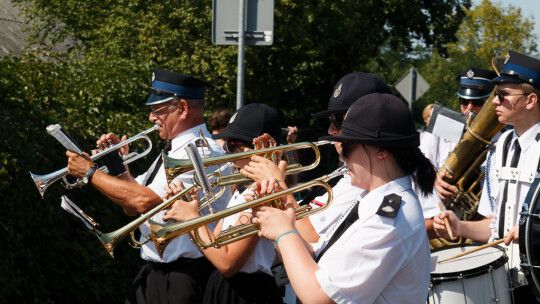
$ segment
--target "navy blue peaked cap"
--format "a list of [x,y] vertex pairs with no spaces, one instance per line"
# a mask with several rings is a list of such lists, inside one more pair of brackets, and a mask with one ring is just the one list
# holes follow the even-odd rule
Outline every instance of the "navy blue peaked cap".
[[507,58],[503,67],[500,73],[500,76],[492,80],[493,84],[508,83],[527,83],[535,87],[540,89],[540,60],[536,58],[521,54],[512,51],[508,51]]
[[458,97],[466,99],[483,99],[489,97],[495,85],[490,81],[497,77],[497,73],[491,70],[483,69],[479,68],[469,67],[461,72],[456,78],[459,82]]
[[152,76],[152,92],[146,104],[149,106],[166,102],[176,97],[191,99],[204,99],[206,87],[213,87],[212,85],[204,81],[189,75],[184,74],[161,69],[154,68]]

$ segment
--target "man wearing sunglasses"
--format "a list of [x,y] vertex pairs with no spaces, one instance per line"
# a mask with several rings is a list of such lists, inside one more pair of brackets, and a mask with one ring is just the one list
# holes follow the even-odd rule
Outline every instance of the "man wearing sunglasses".
[[[471,67],[460,72],[456,78],[459,82],[459,88],[457,94],[461,112],[465,115],[470,115],[474,118],[480,111],[490,95],[494,87],[490,80],[498,76],[494,71],[478,68]],[[420,148],[426,157],[431,160],[437,169],[440,169],[444,164],[447,158],[454,149],[457,144],[443,139],[430,133],[427,133],[422,136]],[[438,175],[435,187],[441,199],[445,200],[451,198],[457,192],[456,188],[445,181],[443,176]]]
[[[150,107],[149,121],[159,126],[159,136],[167,142],[165,152],[174,159],[188,159],[185,147],[191,142],[199,143],[200,131],[206,138],[207,144],[198,151],[206,157],[223,155],[224,151],[212,138],[206,127],[203,116],[205,89],[212,86],[204,81],[188,75],[160,69],[153,69],[151,93],[146,105]],[[207,261],[186,235],[173,239],[166,249],[161,259],[152,241],[141,247],[141,258],[147,261],[134,280],[126,303],[201,303],[209,274],[214,270],[213,265]],[[118,177],[114,177],[94,169],[95,165],[87,155],[82,156],[68,151],[69,162],[68,173],[78,178],[87,175],[90,169],[89,183],[110,199],[123,208],[125,213],[130,216],[146,213],[162,202],[161,198],[167,193],[164,187],[168,185],[160,155],[146,172],[135,178],[127,171]],[[213,210],[221,210],[231,198],[228,187],[226,192],[212,204]],[[120,139],[113,132],[102,136],[97,142],[101,147],[109,140],[114,144],[119,143]],[[187,188],[193,184],[193,170],[177,177],[174,182],[182,181]],[[140,226],[141,238],[148,236],[149,229],[146,223]],[[162,219],[166,211],[161,211],[151,219],[163,223]],[[216,171],[217,166],[209,166],[207,172]],[[125,156],[128,152],[127,145],[122,152]],[[201,213],[209,213],[206,207]]]
[[487,242],[504,238],[505,245],[509,245],[507,252],[509,263],[512,288],[516,288],[514,292],[515,303],[532,303],[536,302],[529,288],[532,282],[528,286],[520,267],[518,239],[519,239],[519,220],[525,199],[531,184],[537,174],[540,155],[540,107],[538,100],[540,93],[540,60],[521,54],[509,51],[505,64],[501,71],[500,76],[491,81],[498,86],[495,92],[496,97],[492,101],[496,107],[496,112],[499,122],[512,125],[515,129],[504,132],[497,141],[496,148],[489,153],[486,171],[486,179],[479,205],[478,212],[487,218],[479,221],[461,221],[451,212],[447,211],[436,217],[434,226],[437,232],[444,237],[449,236],[443,223],[444,218],[448,218],[453,234],[478,241]]

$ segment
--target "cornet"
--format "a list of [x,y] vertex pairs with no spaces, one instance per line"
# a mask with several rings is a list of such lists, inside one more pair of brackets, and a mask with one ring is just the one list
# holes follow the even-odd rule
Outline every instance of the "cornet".
[[[228,162],[232,162],[250,157],[256,155],[266,155],[281,151],[284,152],[302,149],[311,148],[315,153],[315,161],[307,166],[302,166],[299,164],[294,164],[287,168],[286,174],[292,174],[313,169],[320,163],[320,153],[318,146],[332,143],[328,141],[320,141],[316,142],[304,142],[286,145],[272,147],[249,151],[231,154],[227,154],[222,156],[203,158],[203,167],[220,164]],[[167,179],[169,183],[177,176],[188,171],[192,171],[194,167],[192,163],[189,159],[174,159],[163,153],[162,156]],[[240,174],[226,178],[232,179],[231,183],[237,183],[242,181],[233,180],[237,177],[242,178]]]
[[[301,191],[310,187],[319,186],[323,187],[328,193],[328,198],[325,204],[318,208],[314,209],[309,205],[301,206],[295,209],[296,213],[296,219],[298,220],[327,209],[332,201],[333,197],[332,188],[325,182],[336,176],[344,174],[348,171],[347,167],[332,173],[319,178],[261,198],[243,203],[212,214],[204,215],[187,221],[170,224],[159,224],[150,220],[150,236],[154,242],[158,253],[162,256],[167,245],[174,239],[187,232],[194,231],[194,241],[196,246],[200,248],[216,247],[217,248],[257,234],[259,230],[257,225],[253,224],[242,225],[230,228],[226,231],[216,236],[214,241],[206,243],[199,237],[197,229],[229,216],[263,204],[271,203],[275,200],[283,196]],[[275,206],[280,204],[272,204]]]
[[[158,124],[126,140],[112,146],[90,157],[93,162],[107,154],[117,150],[123,146],[131,143],[137,140],[142,139],[146,140],[148,144],[148,148],[144,151],[142,153],[132,152],[127,155],[123,156],[123,164],[126,165],[147,155],[152,150],[152,144],[151,139],[146,135],[149,133],[158,129]],[[59,170],[46,175],[37,175],[29,172],[42,198],[44,198],[44,194],[46,190],[51,184],[60,179],[63,178],[65,183],[69,185],[65,177],[68,175],[68,170],[66,166],[65,168]],[[106,168],[100,168],[102,171]]]

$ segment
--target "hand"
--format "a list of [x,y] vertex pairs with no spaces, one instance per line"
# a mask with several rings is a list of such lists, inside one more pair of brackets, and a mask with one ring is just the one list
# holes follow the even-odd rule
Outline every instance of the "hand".
[[452,228],[452,233],[454,237],[460,236],[459,232],[460,224],[461,224],[459,220],[453,212],[448,210],[445,210],[438,215],[434,216],[433,221],[433,227],[437,235],[446,239],[451,239],[445,225],[444,220],[446,218],[448,219],[451,230]]
[[[99,149],[103,150],[111,146],[127,140],[127,136],[125,135],[122,136],[121,140],[113,133],[109,133],[107,134],[102,134],[99,140],[96,141],[96,143],[99,148]],[[123,156],[127,155],[129,152],[129,145],[125,145],[118,149],[119,153]],[[93,150],[92,153],[95,154],[99,152],[99,150]]]
[[298,130],[296,126],[288,126],[289,131],[287,135],[286,140],[288,144],[292,144],[296,142],[298,131]]
[[195,218],[199,216],[198,211],[199,200],[199,196],[195,194],[196,195],[190,195],[191,201],[184,201],[179,199],[174,202],[170,209],[165,214],[162,219],[165,221],[172,219],[176,221],[184,221]]
[[273,178],[278,181],[283,182],[285,178],[285,171],[287,166],[287,162],[283,160],[280,161],[278,166],[275,165],[273,161],[260,156],[255,155],[251,157],[251,161],[240,170],[241,174],[255,181],[261,181],[267,179]]
[[83,177],[89,168],[95,166],[89,155],[86,152],[81,155],[78,154],[69,150],[65,152],[68,157],[68,173],[74,177],[78,179]]
[[458,193],[458,189],[454,186],[453,186],[444,180],[444,178],[451,179],[453,176],[450,172],[446,172],[443,178],[442,174],[439,172],[437,172],[437,177],[435,183],[435,188],[441,199],[441,200],[446,201],[450,199]]
[[508,246],[513,241],[517,244],[519,240],[519,225],[515,225],[504,237],[504,244]]
[[285,210],[281,210],[277,208],[273,208],[265,205],[260,205],[260,206],[253,208],[252,214],[253,214],[252,222],[259,226],[259,237],[264,237],[274,242],[278,236],[285,232],[296,229],[295,226],[296,216],[294,208],[290,206]]
[[[276,142],[274,138],[267,133],[264,133],[264,134],[260,136],[253,139],[253,145],[256,150],[262,149],[270,147],[274,147],[276,146]],[[275,153],[274,151],[275,157],[275,159],[281,159],[282,153],[281,151],[276,151]]]
[[[165,186],[164,189],[166,192],[162,199],[164,201],[185,189],[183,182],[179,180],[176,184],[173,182],[168,185]],[[189,197],[191,195],[195,195],[200,189],[197,187],[195,187],[189,191],[186,195],[185,197]]]

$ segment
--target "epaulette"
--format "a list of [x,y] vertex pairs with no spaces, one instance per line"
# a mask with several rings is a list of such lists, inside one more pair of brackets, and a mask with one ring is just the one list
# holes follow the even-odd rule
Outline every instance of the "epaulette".
[[400,196],[396,194],[389,194],[383,198],[383,200],[376,214],[382,216],[391,218],[395,218],[397,215],[401,205],[401,196]]

